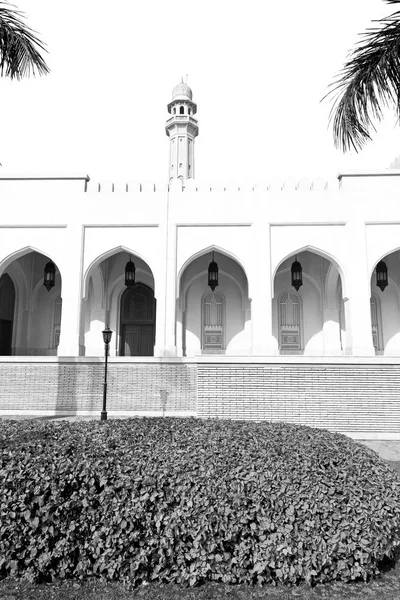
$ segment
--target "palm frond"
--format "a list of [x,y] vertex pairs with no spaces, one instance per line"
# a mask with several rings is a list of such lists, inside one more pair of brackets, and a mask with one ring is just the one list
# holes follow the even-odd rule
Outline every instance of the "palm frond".
[[[333,122],[333,133],[335,146],[345,152],[351,149],[358,151],[371,139],[370,131],[375,131],[374,121],[382,119],[384,107],[394,105],[400,117],[400,10],[390,16],[375,22],[380,23],[380,27],[373,27],[363,34],[363,39],[351,53],[336,81],[331,84],[332,89],[325,97],[335,94],[335,100],[330,112],[329,122]],[[384,0],[390,4],[400,4],[400,0]]]
[[24,15],[14,7],[11,9],[9,4],[4,2],[0,2],[0,75],[6,77],[15,78],[19,79],[26,76],[37,73],[40,75],[49,73],[49,69],[40,52],[41,51],[46,51],[42,42],[36,37],[35,32],[28,27],[21,18]]

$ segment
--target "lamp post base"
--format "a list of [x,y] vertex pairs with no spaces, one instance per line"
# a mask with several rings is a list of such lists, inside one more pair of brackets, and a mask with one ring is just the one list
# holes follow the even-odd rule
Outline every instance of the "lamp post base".
[[105,410],[101,411],[101,420],[104,421],[102,420],[107,420],[107,411],[103,411]]

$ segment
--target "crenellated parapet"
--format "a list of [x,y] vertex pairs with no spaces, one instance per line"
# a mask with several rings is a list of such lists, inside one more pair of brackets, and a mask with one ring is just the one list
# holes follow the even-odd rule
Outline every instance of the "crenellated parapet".
[[108,180],[94,181],[90,181],[87,186],[87,193],[127,193],[150,192],[227,192],[231,193],[242,192],[266,193],[279,192],[337,191],[340,187],[337,178],[329,180],[321,178],[311,179],[304,178],[302,179],[272,179],[268,181],[254,182],[222,182],[218,181],[210,182],[192,179],[184,181],[178,178],[170,180],[170,182],[128,181],[114,181]]

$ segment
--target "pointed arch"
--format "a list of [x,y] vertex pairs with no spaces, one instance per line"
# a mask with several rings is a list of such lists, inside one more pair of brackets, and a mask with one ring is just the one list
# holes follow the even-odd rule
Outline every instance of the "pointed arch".
[[382,260],[385,261],[385,258],[389,257],[391,255],[397,253],[395,252],[400,252],[400,246],[379,255],[378,259],[374,259],[374,260],[372,268],[370,272],[370,277],[372,277],[376,268],[377,264]]
[[4,272],[15,260],[16,260],[32,252],[35,252],[42,255],[50,260],[56,264],[58,263],[54,258],[52,254],[49,254],[44,251],[39,249],[32,246],[27,246],[13,252],[6,257],[0,261],[0,277]]
[[180,288],[182,276],[186,268],[195,260],[205,255],[210,254],[214,251],[226,256],[236,262],[242,269],[245,275],[248,287],[249,289],[249,283],[246,269],[244,265],[240,259],[232,252],[226,249],[216,245],[212,245],[202,249],[195,253],[185,261],[181,267],[178,272],[177,281],[177,295],[178,297]]
[[101,262],[121,252],[124,252],[137,258],[144,262],[148,267],[150,271],[155,287],[155,281],[153,271],[150,266],[146,258],[139,253],[125,246],[120,245],[105,252],[94,259],[87,268],[83,276],[83,293],[84,297],[87,297],[88,286],[88,282],[91,274],[91,271],[95,266],[99,266]]
[[[321,249],[311,245],[307,245],[300,248],[294,250],[287,254],[277,265],[274,270],[272,278],[272,287],[277,273],[280,267],[284,262],[292,257],[294,258],[296,254],[299,254],[303,252],[310,252],[323,257],[324,258],[335,265],[340,275],[342,283],[343,296],[346,296],[346,280],[344,276],[344,270],[340,262],[333,256],[329,253]],[[273,288],[272,291],[273,294]]]

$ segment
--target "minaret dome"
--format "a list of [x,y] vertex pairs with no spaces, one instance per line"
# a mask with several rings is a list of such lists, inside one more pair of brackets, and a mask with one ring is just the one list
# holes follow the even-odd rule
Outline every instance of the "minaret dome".
[[185,83],[184,84],[183,80],[173,89],[172,96],[172,100],[179,99],[187,99],[192,100],[192,91],[190,87]]

